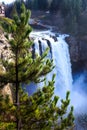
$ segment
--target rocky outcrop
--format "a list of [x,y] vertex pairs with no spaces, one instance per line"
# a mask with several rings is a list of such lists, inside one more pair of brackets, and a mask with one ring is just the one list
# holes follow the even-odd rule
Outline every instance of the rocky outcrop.
[[79,60],[79,44],[75,38],[76,37],[68,36],[70,37],[66,37],[66,42],[68,43],[70,52],[71,61],[76,62]]
[[[10,60],[11,58],[12,52],[11,54],[10,45],[8,43],[7,39],[6,39],[2,30],[0,30],[0,59],[5,60]],[[0,89],[0,93],[2,93],[5,97],[5,95],[9,95],[11,103],[13,100],[12,99],[12,95],[11,86],[9,83],[6,85],[2,87],[4,88]],[[6,72],[6,68],[5,70],[4,65],[3,67],[1,62],[0,65],[0,73],[5,73]]]
[[3,32],[0,32],[0,59],[2,59],[6,60],[10,58],[11,58],[11,56],[10,45],[8,43],[7,39],[5,37]]
[[86,36],[84,37],[76,38],[78,37],[69,36],[71,37],[67,37],[66,40],[69,45],[70,55],[73,68],[78,70],[79,69],[86,69],[87,71],[87,37]]

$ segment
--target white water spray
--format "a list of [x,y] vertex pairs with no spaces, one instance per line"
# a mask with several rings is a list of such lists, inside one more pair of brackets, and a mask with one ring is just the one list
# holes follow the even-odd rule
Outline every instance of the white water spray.
[[[49,31],[42,31],[38,32],[33,32],[32,31],[31,36],[34,40],[35,46],[35,52],[39,55],[41,55],[45,50],[48,46],[50,49],[47,57],[51,59],[52,58],[54,62],[55,67],[53,71],[47,75],[47,79],[50,80],[52,79],[52,75],[55,73],[56,74],[55,83],[55,95],[57,95],[61,98],[65,98],[67,89],[68,90],[70,90],[70,97],[71,103],[74,107],[75,111],[82,112],[80,111],[84,111],[82,107],[83,106],[85,108],[86,96],[85,97],[83,93],[80,92],[78,88],[82,85],[79,84],[83,83],[78,80],[72,85],[72,73],[71,68],[70,57],[69,52],[68,45],[65,40],[65,37],[69,36],[67,35],[61,35],[55,34]],[[34,90],[33,92],[35,92]]]
[[[61,98],[65,98],[67,89],[68,90],[70,90],[70,95],[71,105],[69,106],[73,105],[74,107],[74,111],[76,118],[79,115],[87,113],[87,105],[86,101],[87,97],[85,92],[84,94],[85,89],[87,85],[87,82],[85,85],[84,78],[85,80],[85,75],[80,75],[74,83],[73,85],[72,82],[72,73],[71,68],[70,57],[69,52],[68,45],[65,40],[65,37],[69,36],[67,35],[61,35],[55,34],[49,31],[42,31],[40,32],[35,32],[31,33],[31,37],[35,38],[34,39],[35,47],[35,51],[38,55],[42,55],[42,54],[48,46],[50,48],[49,52],[47,56],[49,59],[53,59],[55,67],[53,71],[47,75],[47,80],[51,80],[54,73],[56,74],[55,85],[55,95],[59,96],[61,100]],[[77,123],[77,121],[76,119],[77,130],[83,130],[85,129],[81,127],[80,124]],[[33,92],[35,92],[34,90]]]
[[[61,97],[65,96],[67,90],[70,90],[72,85],[72,79],[71,66],[69,52],[68,46],[66,42],[65,41],[65,37],[69,36],[67,35],[59,35],[55,36],[55,34],[49,31],[44,31],[40,32],[32,32],[31,34],[31,38],[32,36],[35,40],[34,39],[35,47],[35,52],[39,54],[40,54],[39,46],[39,42],[41,44],[42,48],[42,52],[44,52],[44,51],[47,47],[51,47],[50,48],[48,55],[48,58],[52,58],[54,62],[55,67],[53,71],[49,74],[47,75],[47,79],[50,80],[51,80],[53,73],[57,74],[56,75],[55,84],[55,94],[60,96]],[[60,92],[61,90],[61,94]]]

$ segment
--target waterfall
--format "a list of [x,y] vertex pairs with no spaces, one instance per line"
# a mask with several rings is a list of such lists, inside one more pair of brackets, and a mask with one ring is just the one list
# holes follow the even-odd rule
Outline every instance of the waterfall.
[[[61,98],[65,98],[67,89],[68,90],[70,90],[70,97],[71,103],[74,107],[74,111],[79,112],[83,111],[82,105],[83,106],[87,106],[86,101],[87,96],[84,95],[81,90],[81,85],[84,89],[83,83],[84,85],[84,81],[80,79],[82,79],[83,78],[77,79],[72,85],[72,76],[71,65],[70,60],[69,49],[68,45],[65,40],[66,39],[64,38],[69,36],[65,34],[61,35],[54,33],[50,31],[42,31],[38,32],[32,32],[30,35],[30,37],[34,39],[34,44],[32,48],[34,50],[31,52],[36,53],[39,55],[42,55],[46,48],[49,47],[49,52],[46,58],[53,59],[53,64],[54,62],[55,68],[48,74],[47,75],[47,79],[48,81],[52,79],[52,75],[55,73],[56,74],[55,83],[55,89],[54,94],[59,96],[61,100]],[[27,91],[33,93],[36,91],[36,88],[34,83],[32,83],[28,88],[27,86]],[[41,86],[43,84],[41,84],[37,86]],[[87,108],[87,107],[83,107],[86,108]],[[34,53],[33,55],[35,55]]]
[[[49,47],[49,52],[46,58],[53,59],[53,64],[54,62],[55,68],[48,74],[47,75],[47,80],[51,80],[54,73],[56,74],[55,83],[55,90],[54,94],[60,97],[60,99],[63,98],[65,98],[67,89],[68,90],[70,90],[70,99],[71,103],[72,104],[69,104],[74,106],[74,113],[76,118],[80,115],[84,113],[85,115],[87,112],[87,105],[86,101],[87,97],[86,93],[84,93],[84,89],[87,89],[87,82],[84,81],[87,75],[87,71],[86,74],[78,75],[75,79],[72,85],[72,75],[70,59],[69,50],[68,44],[66,43],[65,39],[68,35],[65,34],[61,35],[54,33],[50,31],[41,31],[39,32],[32,32],[30,36],[34,39],[34,44],[32,50],[33,48],[34,56],[36,52],[38,55],[42,55],[46,48]],[[78,130],[80,129],[83,130],[84,128],[81,129],[81,128],[80,124],[77,122],[77,118],[76,120],[76,126],[78,126]],[[30,89],[34,88],[33,89],[34,91],[32,92],[35,92],[34,87],[31,87]],[[32,85],[34,85],[33,83]]]
[[51,80],[53,73],[57,74],[56,75],[55,84],[55,94],[61,96],[60,94],[60,90],[62,90],[61,92],[64,96],[64,91],[66,94],[66,91],[71,89],[72,83],[71,65],[70,61],[70,57],[69,52],[68,45],[65,40],[65,37],[69,36],[67,35],[60,35],[53,33],[49,31],[42,31],[38,32],[32,32],[30,36],[34,39],[34,45],[35,53],[39,54],[37,55],[42,55],[42,54],[48,46],[49,48],[49,52],[47,56],[47,58],[52,59],[53,59],[53,60],[55,67],[53,71],[49,74],[47,75],[47,79],[50,80]]

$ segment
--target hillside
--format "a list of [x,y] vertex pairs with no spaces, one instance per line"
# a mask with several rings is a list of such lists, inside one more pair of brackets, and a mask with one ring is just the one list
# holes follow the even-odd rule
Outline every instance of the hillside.
[[[87,19],[84,17],[86,16],[86,12],[80,16],[78,30],[77,34],[69,32],[68,29],[66,32],[66,28],[64,18],[62,17],[60,12],[56,13],[49,13],[51,12],[47,13],[46,11],[32,11],[31,16],[31,18],[35,20],[38,23],[39,22],[46,26],[47,25],[51,26],[53,31],[57,32],[58,33],[67,33],[71,36],[70,37],[66,39],[68,44],[69,44],[70,52],[71,59],[73,70],[74,71],[82,69],[83,71],[83,69],[87,69],[87,41],[86,28],[87,25],[85,20],[83,19]],[[41,24],[33,24],[35,25],[30,25],[34,28],[32,29],[37,29],[41,30],[42,29],[47,29],[45,28],[41,28],[43,27],[39,25]],[[84,23],[85,21],[85,25]]]

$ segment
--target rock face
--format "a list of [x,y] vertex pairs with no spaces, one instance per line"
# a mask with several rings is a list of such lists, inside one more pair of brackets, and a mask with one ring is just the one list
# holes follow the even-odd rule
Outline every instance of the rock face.
[[[7,60],[9,60],[11,56],[11,52],[9,47],[10,47],[5,37],[3,32],[0,30],[0,59]],[[12,96],[11,85],[8,83],[7,85],[3,86],[3,89],[0,89],[0,93],[2,93],[5,97],[6,94],[9,95],[11,103],[12,101]],[[6,70],[2,65],[0,62],[0,73],[5,73],[6,71]]]
[[87,41],[81,40],[79,42],[79,46],[80,56],[81,60],[86,61],[87,61]]
[[77,38],[70,36],[71,37],[67,37],[66,40],[69,45],[70,53],[71,60],[72,64],[73,71],[77,71],[82,69],[86,70],[85,69],[87,70],[87,37]]
[[[75,36],[71,36],[67,38],[66,38],[68,45],[69,43],[70,53],[71,59],[73,70],[75,70],[75,71],[79,69],[80,71],[81,67],[83,69],[87,69],[87,36],[79,36],[77,37],[78,36],[73,37]],[[60,12],[59,11],[55,13],[56,12],[52,13],[50,11],[47,15],[47,13],[43,11],[32,11],[32,13],[31,17],[37,19],[42,23],[46,25],[49,25],[53,27],[51,28],[55,29],[53,30],[61,33],[66,33],[67,30],[64,28],[66,28],[65,23],[65,19],[62,17]],[[83,17],[83,13],[81,18],[80,21],[79,20],[81,27],[80,25],[79,29],[81,28],[80,32],[81,31],[83,30],[83,32],[86,31],[86,26],[87,24],[85,23],[81,23],[84,22],[85,22],[86,15],[85,13]],[[46,17],[40,17],[44,15]],[[84,35],[86,35],[86,33],[81,34]],[[80,35],[80,33],[78,34]]]
[[79,60],[79,47],[78,43],[75,38],[76,37],[68,36],[70,37],[66,37],[66,40],[69,45],[70,54],[71,60],[71,61],[76,62]]
[[6,38],[5,37],[3,32],[0,32],[0,58],[5,60],[10,58],[11,52],[9,48],[10,46],[8,43]]
[[8,84],[4,86],[2,90],[0,90],[0,91],[3,95],[5,98],[5,95],[9,95],[10,102],[13,102],[13,98],[11,97],[13,97],[11,87],[11,86],[8,82]]

